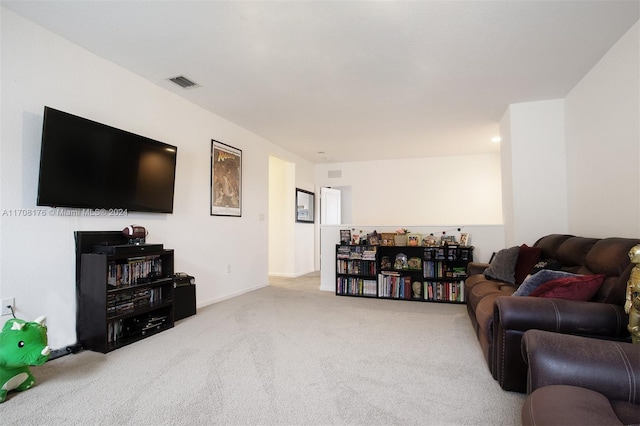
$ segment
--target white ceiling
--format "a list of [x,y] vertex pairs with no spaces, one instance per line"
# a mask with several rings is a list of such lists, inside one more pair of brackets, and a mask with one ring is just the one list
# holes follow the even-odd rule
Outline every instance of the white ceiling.
[[[225,1],[20,1],[1,1],[2,5],[71,41],[311,161],[332,162],[486,153],[500,149],[489,140],[498,134],[498,123],[510,103],[563,98],[607,51],[640,18],[639,0],[519,1]],[[182,89],[165,79],[182,74],[200,84],[200,88]]]

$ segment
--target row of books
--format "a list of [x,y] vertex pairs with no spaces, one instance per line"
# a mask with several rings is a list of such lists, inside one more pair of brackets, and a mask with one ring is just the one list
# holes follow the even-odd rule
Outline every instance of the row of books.
[[423,267],[424,273],[425,278],[466,278],[466,266],[452,266],[448,264],[442,262],[436,261],[424,261]]
[[452,281],[426,281],[422,282],[416,281],[412,282],[411,277],[390,271],[385,271],[378,274],[378,280],[368,280],[352,277],[339,277],[337,281],[337,294],[362,295],[373,296],[383,298],[406,299],[433,301],[456,302],[465,303],[464,290],[464,280]]
[[338,277],[336,290],[338,294],[360,295],[371,296],[376,296],[376,290],[377,280],[364,279],[355,277]]
[[398,273],[387,271],[383,271],[378,276],[378,297],[404,299],[419,298],[419,294],[415,294],[412,288],[411,276],[403,276]]
[[424,281],[424,290],[425,300],[432,301],[463,302],[465,302],[464,291],[464,280],[458,280],[460,281],[444,282],[440,281],[436,282],[430,281]]
[[124,312],[162,300],[162,287],[157,287],[133,291],[129,291],[122,293],[109,293],[107,297],[107,311],[108,315],[120,314]]
[[127,263],[121,263],[111,262],[108,266],[108,272],[107,283],[111,286],[118,287],[135,285],[161,276],[162,272],[162,259],[158,256],[151,256],[147,257],[129,258]]
[[347,260],[340,260],[340,258],[337,262],[337,273],[344,274],[351,274],[368,275],[375,276],[377,272],[376,271],[376,263],[371,261]]
[[372,261],[376,261],[376,255],[377,251],[375,246],[350,246],[342,245],[337,247],[337,259],[359,259]]

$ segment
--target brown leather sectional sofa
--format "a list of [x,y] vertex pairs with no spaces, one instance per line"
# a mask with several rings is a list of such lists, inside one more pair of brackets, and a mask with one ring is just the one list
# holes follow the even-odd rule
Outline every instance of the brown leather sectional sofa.
[[521,346],[522,336],[527,330],[536,329],[560,333],[623,341],[628,338],[628,317],[624,310],[626,286],[632,266],[628,254],[631,248],[640,243],[640,239],[614,238],[588,238],[569,235],[553,234],[539,239],[534,246],[539,252],[539,259],[559,270],[583,275],[592,274],[604,274],[604,281],[590,301],[563,300],[554,298],[523,296],[512,296],[520,283],[510,283],[488,278],[483,273],[489,265],[475,263],[469,264],[468,277],[465,283],[465,292],[468,313],[491,373],[504,390],[526,392],[527,366],[522,356]]
[[640,425],[640,345],[628,343],[582,337],[537,330],[529,330],[524,335],[522,342],[522,355],[528,365],[527,397],[520,412],[523,426],[534,425]]

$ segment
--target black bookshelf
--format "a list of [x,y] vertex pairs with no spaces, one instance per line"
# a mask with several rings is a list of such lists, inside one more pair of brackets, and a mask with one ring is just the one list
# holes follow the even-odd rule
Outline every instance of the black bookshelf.
[[435,247],[415,246],[393,246],[337,244],[336,249],[336,295],[343,296],[370,297],[389,299],[433,302],[464,303],[464,284],[468,262],[473,261],[473,246],[447,245]]
[[[84,349],[106,353],[170,328],[174,326],[173,296],[174,252],[159,245],[127,245],[127,239],[119,232],[76,232],[76,249],[78,258],[77,271],[77,312],[76,331],[79,342]],[[123,253],[118,252],[121,247]]]

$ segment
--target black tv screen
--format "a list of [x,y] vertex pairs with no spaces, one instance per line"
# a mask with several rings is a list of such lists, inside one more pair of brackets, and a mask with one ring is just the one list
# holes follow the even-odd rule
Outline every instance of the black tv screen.
[[130,211],[172,213],[173,209],[177,147],[51,108],[45,106],[40,162],[37,205],[43,206],[100,209],[121,209]]

